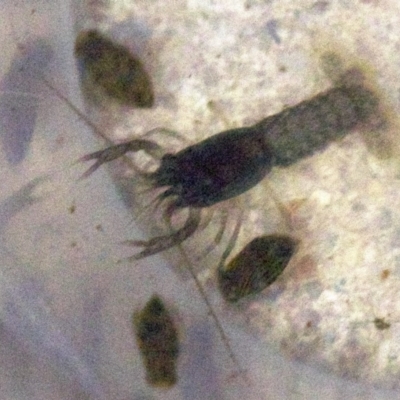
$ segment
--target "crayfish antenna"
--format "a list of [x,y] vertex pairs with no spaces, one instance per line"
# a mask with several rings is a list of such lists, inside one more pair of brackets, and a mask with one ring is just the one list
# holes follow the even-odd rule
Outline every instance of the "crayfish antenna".
[[135,139],[130,141],[111,146],[103,150],[98,151],[85,155],[78,160],[78,162],[84,162],[92,160],[96,160],[95,164],[91,167],[82,175],[80,179],[86,178],[99,168],[103,164],[117,159],[123,156],[129,152],[136,152],[142,150],[151,155],[151,154],[160,150],[160,146],[153,142],[147,140],[139,139]]

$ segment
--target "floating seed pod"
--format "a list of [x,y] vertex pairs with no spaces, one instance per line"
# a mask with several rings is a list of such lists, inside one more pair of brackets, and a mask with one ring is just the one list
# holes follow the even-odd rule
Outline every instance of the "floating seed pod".
[[104,36],[96,30],[88,30],[80,33],[77,38],[75,44],[75,55],[79,61],[83,63],[84,76],[88,78],[91,82],[99,87],[109,96],[126,105],[142,108],[152,107],[154,102],[153,87],[149,76],[145,70],[140,60],[134,56],[123,46],[112,41]]
[[134,314],[133,321],[137,342],[141,353],[146,371],[146,378],[148,383],[153,386],[164,387],[171,387],[177,382],[176,370],[176,366],[179,350],[178,335],[172,319],[162,300],[155,294],[148,302],[142,311]]
[[218,282],[219,288],[224,299],[230,302],[235,302],[246,296],[260,292],[276,280],[286,267],[297,248],[297,241],[289,236],[283,235],[268,235],[256,238],[246,245],[242,250],[226,267],[220,266],[218,272]]

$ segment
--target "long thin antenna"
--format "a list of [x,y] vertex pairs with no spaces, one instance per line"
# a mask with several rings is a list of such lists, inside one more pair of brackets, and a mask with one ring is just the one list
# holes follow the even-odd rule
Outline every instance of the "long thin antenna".
[[[229,342],[229,340],[217,315],[204,289],[192,267],[189,257],[182,244],[178,244],[177,246],[184,260],[185,265],[194,281],[200,295],[205,303],[209,313],[213,320],[230,358],[246,384],[251,385],[245,369],[243,369],[232,348]],[[42,79],[46,86],[51,90],[62,100],[67,104],[69,108],[75,112],[91,129],[108,143],[114,146],[114,143],[100,130],[97,127],[89,118],[64,95],[48,81],[43,76]],[[228,246],[223,255],[223,258],[226,259],[233,247],[232,241],[235,242],[240,228],[241,219],[240,217],[238,222],[235,226],[233,236],[230,240]],[[125,156],[122,156],[124,160],[128,161],[129,165],[131,165],[131,160]]]
[[[198,278],[193,268],[188,255],[183,246],[183,242],[181,242],[174,246],[177,246],[184,260],[185,266],[194,281],[200,295],[205,303],[209,313],[214,322],[227,351],[229,356],[246,384],[250,384],[246,372],[242,367],[233,350],[229,342],[229,339],[226,334],[221,323],[218,318],[217,314],[207,296],[206,292]],[[227,248],[224,252],[222,258],[221,263],[223,263],[229,255],[233,248],[236,242],[240,230],[243,217],[243,210],[241,207],[239,217],[235,225],[233,234],[229,240]],[[170,229],[172,229],[170,219],[168,219],[167,223]]]
[[102,138],[109,144],[113,145],[114,144],[91,120],[76,106],[63,94],[45,78],[43,77],[41,78],[44,83],[51,91],[55,92],[57,96],[67,104],[69,108],[73,110],[94,132]]
[[210,315],[214,321],[215,325],[222,340],[227,351],[229,356],[246,384],[251,385],[245,369],[241,365],[232,348],[229,342],[229,338],[228,338],[218,317],[213,307],[206,294],[205,290],[200,282],[191,265],[189,257],[182,244],[178,244],[177,246],[184,260],[185,265],[187,270],[188,270],[194,281],[199,293],[204,301]]
[[[90,128],[99,136],[106,141],[107,144],[112,145],[116,144],[102,132],[88,117],[63,94],[43,76],[41,78],[44,84],[52,91],[56,94],[56,96],[66,103],[69,108],[79,116],[79,118],[83,120],[86,125]],[[121,157],[128,166],[134,170],[136,170],[136,166],[128,156],[124,155]],[[86,172],[83,177],[90,175]],[[79,163],[82,160],[78,160]]]

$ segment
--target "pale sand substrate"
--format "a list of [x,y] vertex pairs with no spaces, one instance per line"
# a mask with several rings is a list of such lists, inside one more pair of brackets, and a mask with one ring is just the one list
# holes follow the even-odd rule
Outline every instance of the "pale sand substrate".
[[[241,246],[259,233],[290,232],[301,240],[300,250],[282,277],[262,294],[236,308],[222,305],[221,310],[241,326],[262,335],[291,358],[322,366],[343,376],[396,387],[400,371],[398,336],[400,332],[400,310],[397,306],[397,295],[400,283],[398,270],[399,250],[398,195],[400,188],[397,154],[389,160],[381,159],[363,141],[363,132],[355,131],[341,142],[333,144],[323,152],[285,169],[276,169],[255,189],[246,195],[246,206],[251,208],[246,217],[240,242]],[[397,89],[398,41],[396,3],[364,2],[249,2],[212,4],[200,2],[165,4],[123,3],[109,14],[118,13],[122,19],[131,17],[140,24],[144,21],[153,31],[148,40],[157,47],[156,62],[152,65],[158,101],[154,110],[133,115],[117,128],[114,138],[118,140],[135,135],[126,131],[143,132],[160,125],[177,131],[193,143],[227,128],[249,124],[318,93],[330,85],[319,64],[318,52],[333,50],[348,54],[367,69],[375,69],[375,82],[394,114],[398,110]],[[271,201],[270,189],[289,212],[289,226],[284,224],[278,210]],[[193,253],[206,238],[192,239],[186,248]],[[379,330],[374,319],[382,319],[391,325],[385,330]],[[215,277],[211,261],[210,287]],[[102,25],[113,27],[112,17]],[[227,203],[228,209],[236,205]]]
[[[398,241],[397,194],[400,188],[396,158],[381,161],[365,144],[361,133],[356,131],[323,152],[283,170],[276,169],[242,200],[216,206],[215,219],[226,206],[232,214],[246,203],[246,215],[236,251],[257,234],[290,232],[302,241],[299,251],[281,278],[258,296],[233,307],[222,302],[215,284],[215,267],[220,253],[216,251],[201,262],[200,275],[240,362],[248,369],[253,391],[231,375],[235,371],[211,321],[201,320],[208,314],[193,284],[178,269],[183,260],[176,249],[165,256],[175,268],[167,268],[164,261],[156,257],[133,264],[116,264],[117,260],[136,251],[119,246],[119,241],[136,238],[129,217],[113,193],[113,186],[103,172],[98,172],[86,182],[70,187],[80,174],[69,170],[71,163],[84,153],[98,149],[85,140],[83,149],[76,145],[83,128],[66,125],[79,122],[65,105],[60,105],[60,117],[67,112],[67,121],[54,120],[45,109],[42,124],[50,139],[36,134],[28,164],[5,175],[12,183],[1,195],[7,198],[29,181],[49,170],[63,177],[37,193],[46,199],[13,216],[2,235],[8,254],[7,263],[30,266],[35,278],[26,278],[25,266],[14,280],[4,279],[3,294],[13,286],[22,288],[4,295],[2,319],[21,331],[22,340],[43,329],[42,337],[56,339],[36,303],[37,293],[46,293],[45,306],[59,316],[73,342],[64,341],[55,357],[65,358],[70,369],[75,356],[84,360],[74,365],[86,391],[116,398],[179,398],[204,398],[204,387],[216,395],[255,398],[262,392],[266,398],[307,398],[324,390],[332,398],[381,397],[369,386],[397,387],[400,370],[398,340],[400,321],[396,295],[400,287],[398,267]],[[224,129],[251,124],[330,87],[330,80],[319,67],[320,44],[332,39],[332,49],[353,54],[355,62],[364,61],[376,70],[375,79],[395,115],[398,110],[398,46],[400,9],[394,0],[387,2],[346,2],[260,1],[213,2],[114,2],[112,8],[90,1],[92,9],[79,8],[78,29],[98,26],[138,52],[154,80],[156,103],[152,110],[118,111],[95,115],[95,122],[115,140],[125,140],[159,126],[178,131],[192,144]],[[167,394],[147,388],[129,324],[130,313],[144,304],[154,291],[168,299],[183,327],[184,352],[179,385]],[[195,260],[206,247],[214,226],[188,241],[185,248]],[[26,311],[37,322],[44,318],[45,324],[22,324],[24,313],[7,309],[10,300]],[[142,228],[157,233],[163,223],[139,219]],[[271,189],[280,204],[290,210],[288,225],[271,197]],[[359,386],[337,380],[334,375],[357,379]],[[33,345],[54,353],[54,348],[33,339]],[[382,320],[391,325],[382,331],[376,320]],[[329,372],[326,377],[316,371],[321,368]],[[67,145],[72,131],[74,147]],[[73,203],[77,209],[75,217],[70,211]],[[397,397],[387,391],[384,398]],[[198,382],[192,377],[202,371]],[[58,133],[56,141],[49,131]]]

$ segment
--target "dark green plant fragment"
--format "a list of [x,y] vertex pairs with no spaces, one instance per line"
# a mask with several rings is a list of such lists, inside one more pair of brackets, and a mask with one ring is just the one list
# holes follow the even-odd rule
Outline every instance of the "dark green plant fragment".
[[155,294],[148,302],[142,311],[134,314],[133,319],[134,328],[137,341],[143,360],[146,371],[146,378],[148,383],[153,386],[169,387],[175,384],[177,380],[176,371],[176,365],[179,352],[179,347],[177,331],[170,315],[161,299]]
[[375,327],[379,330],[385,330],[390,328],[391,324],[387,322],[382,318],[375,318],[374,321]]
[[223,297],[230,302],[235,302],[246,296],[260,292],[275,281],[285,268],[293,255],[297,247],[297,241],[289,236],[283,235],[268,235],[253,239],[250,243],[246,245],[238,255],[229,263],[227,267],[221,266],[218,271],[218,284]]
[[153,87],[151,81],[140,60],[135,57],[123,46],[112,41],[104,36],[96,30],[82,31],[78,36],[75,43],[75,55],[83,64],[85,73],[92,82],[102,88],[107,95],[126,105],[143,108],[152,107],[154,102]]

